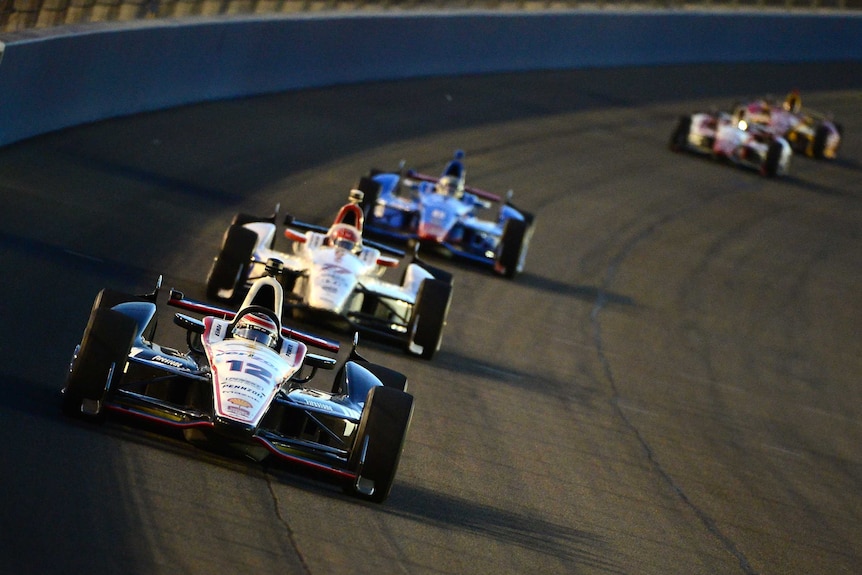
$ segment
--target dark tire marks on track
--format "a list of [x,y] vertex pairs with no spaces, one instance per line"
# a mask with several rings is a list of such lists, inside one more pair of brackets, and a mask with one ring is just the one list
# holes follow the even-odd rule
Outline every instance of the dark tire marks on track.
[[[859,406],[862,221],[859,64],[825,65],[748,65],[581,71],[439,79],[345,87],[206,104],[79,127],[0,149],[0,263],[8,273],[3,283],[0,385],[0,428],[3,432],[3,573],[262,573],[851,573],[861,561],[856,543],[862,538],[862,417]],[[95,293],[103,285],[142,292],[162,273],[166,284],[202,298],[204,278],[225,226],[235,211],[269,212],[275,203],[305,219],[326,223],[355,179],[371,166],[392,167],[402,158],[422,170],[437,171],[457,146],[466,149],[470,181],[492,191],[514,188],[516,203],[537,214],[539,223],[525,274],[513,283],[443,261],[456,275],[455,298],[442,350],[430,364],[370,342],[364,347],[373,358],[410,375],[417,411],[392,499],[382,507],[358,503],[315,477],[223,459],[171,438],[113,423],[99,429],[61,418],[56,392]],[[677,115],[754,94],[782,91],[800,87],[807,104],[836,112],[848,136],[841,160],[830,165],[797,158],[787,179],[773,180],[665,149]],[[166,314],[161,333],[172,332]]]

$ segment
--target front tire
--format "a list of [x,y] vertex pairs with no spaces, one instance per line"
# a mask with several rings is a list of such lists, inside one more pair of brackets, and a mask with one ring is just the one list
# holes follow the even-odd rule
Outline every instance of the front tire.
[[452,295],[452,283],[435,279],[425,279],[420,286],[408,326],[408,339],[407,351],[424,359],[431,359],[441,346],[443,330],[445,326]]
[[225,233],[219,254],[214,261],[206,281],[206,291],[207,297],[213,300],[219,300],[234,301],[238,299],[239,293],[247,278],[254,249],[257,243],[257,234],[250,230],[238,225],[231,225]]
[[812,156],[817,159],[823,159],[827,158],[826,153],[826,148],[829,137],[831,134],[829,127],[821,124],[817,126],[812,146]]
[[773,177],[777,175],[778,170],[783,150],[782,144],[778,141],[770,143],[765,160],[761,167],[761,174],[767,177]]
[[97,297],[92,310],[79,347],[71,365],[63,393],[62,410],[69,416],[83,416],[99,420],[103,418],[102,403],[106,394],[121,378],[137,329],[137,322],[132,318],[112,309],[100,306],[101,294]]
[[369,371],[386,387],[396,389],[403,392],[407,390],[408,382],[407,377],[401,373],[388,367],[366,361],[358,360],[357,363]]
[[358,479],[349,489],[355,495],[380,504],[388,498],[396,474],[413,411],[413,396],[391,387],[376,386],[369,391],[360,421],[356,439],[350,458],[350,468],[358,473]]
[[506,223],[500,242],[500,251],[494,265],[494,272],[510,279],[515,277],[523,268],[529,241],[530,224],[526,221],[514,219],[508,219]]

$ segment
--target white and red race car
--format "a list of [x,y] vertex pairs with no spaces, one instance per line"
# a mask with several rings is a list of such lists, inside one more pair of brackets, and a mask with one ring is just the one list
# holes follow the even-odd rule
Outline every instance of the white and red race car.
[[749,125],[738,117],[725,112],[701,112],[685,116],[681,116],[672,134],[669,145],[670,149],[675,152],[690,151],[728,161],[737,165],[758,170],[760,174],[769,177],[787,174],[790,164],[792,149],[786,139],[779,135],[775,135],[757,124]]
[[452,296],[452,274],[423,263],[415,254],[405,269],[399,284],[387,281],[382,277],[387,269],[398,267],[405,252],[363,238],[362,191],[352,189],[348,202],[340,210],[331,226],[326,228],[286,218],[284,235],[291,243],[287,251],[275,250],[277,215],[264,218],[238,214],[224,234],[223,243],[207,277],[207,294],[209,298],[225,301],[235,301],[249,283],[264,273],[268,261],[278,260],[284,268],[280,274],[286,291],[285,304],[295,318],[357,330],[397,342],[409,353],[429,360],[439,350]]
[[749,125],[759,125],[774,135],[782,136],[789,142],[794,152],[816,159],[836,160],[842,137],[842,126],[836,123],[827,115],[803,109],[801,97],[797,91],[793,91],[782,101],[765,98],[754,100],[737,105],[734,109],[733,115]]

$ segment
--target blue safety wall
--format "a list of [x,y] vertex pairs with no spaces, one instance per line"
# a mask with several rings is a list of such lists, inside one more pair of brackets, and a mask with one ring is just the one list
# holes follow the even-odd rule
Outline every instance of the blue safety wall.
[[557,69],[728,62],[862,61],[862,19],[859,15],[666,11],[646,12],[577,11],[497,14],[488,12],[383,14],[303,15],[246,18],[142,22],[36,31],[20,37],[7,36],[0,66],[0,145],[73,125],[196,102],[336,84],[430,76]]

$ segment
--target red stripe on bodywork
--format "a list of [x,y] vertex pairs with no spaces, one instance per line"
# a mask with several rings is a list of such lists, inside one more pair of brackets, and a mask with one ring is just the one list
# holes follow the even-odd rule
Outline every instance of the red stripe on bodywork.
[[[218,316],[229,320],[236,316],[236,312],[227,309],[197,301],[177,297],[172,293],[168,301],[168,305],[206,315]],[[325,350],[333,352],[338,352],[341,346],[337,341],[283,326],[281,330],[282,335]]]

